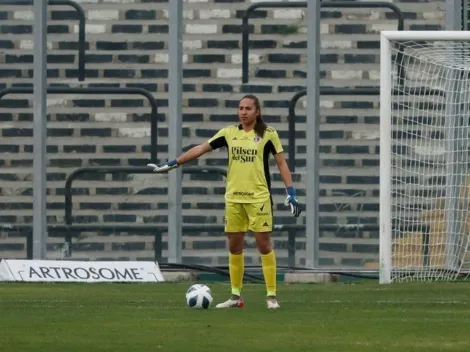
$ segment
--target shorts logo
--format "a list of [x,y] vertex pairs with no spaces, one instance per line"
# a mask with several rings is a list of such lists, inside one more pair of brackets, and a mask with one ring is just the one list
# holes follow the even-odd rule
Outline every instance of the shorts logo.
[[263,226],[266,227],[268,227],[269,226],[267,222],[264,222]]
[[[259,216],[268,216],[269,214],[268,210],[267,212],[263,212],[265,205],[264,203],[260,208],[256,215]],[[267,226],[269,225],[265,225],[263,226]]]

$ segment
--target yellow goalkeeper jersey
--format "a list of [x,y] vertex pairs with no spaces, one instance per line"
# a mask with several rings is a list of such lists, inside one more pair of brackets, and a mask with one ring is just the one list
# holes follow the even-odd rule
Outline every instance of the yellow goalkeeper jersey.
[[283,149],[277,131],[269,126],[266,131],[263,138],[258,137],[254,130],[247,132],[243,130],[242,125],[233,125],[219,130],[208,142],[213,150],[223,147],[227,147],[228,155],[227,184],[225,198],[228,201],[238,203],[257,203],[265,201],[270,198],[270,188],[271,184],[268,160],[270,154],[282,153]]

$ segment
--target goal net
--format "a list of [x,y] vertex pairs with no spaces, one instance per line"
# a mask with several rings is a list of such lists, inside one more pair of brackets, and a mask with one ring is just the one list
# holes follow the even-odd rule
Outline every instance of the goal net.
[[435,280],[454,280],[461,272],[467,259],[470,197],[469,186],[470,78],[470,35],[462,32],[382,32],[381,47],[381,167],[380,171],[381,183],[380,215],[381,219],[380,262],[380,282],[387,283],[400,281]]

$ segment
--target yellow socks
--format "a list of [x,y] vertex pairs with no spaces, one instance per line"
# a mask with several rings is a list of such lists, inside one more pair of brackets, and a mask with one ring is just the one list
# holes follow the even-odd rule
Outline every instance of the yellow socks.
[[230,278],[232,293],[234,295],[241,296],[241,290],[243,285],[244,267],[244,257],[243,253],[239,254],[235,254],[229,253],[229,268]]
[[272,249],[271,252],[267,254],[261,255],[262,267],[264,277],[266,285],[267,292],[267,296],[276,296],[276,258],[275,254]]
[[[235,254],[229,253],[229,268],[231,288],[231,293],[234,295],[240,296],[243,285],[244,267],[244,257],[243,253],[239,254]],[[266,284],[267,296],[276,296],[276,256],[273,250],[269,254],[261,255],[262,267],[264,278]]]

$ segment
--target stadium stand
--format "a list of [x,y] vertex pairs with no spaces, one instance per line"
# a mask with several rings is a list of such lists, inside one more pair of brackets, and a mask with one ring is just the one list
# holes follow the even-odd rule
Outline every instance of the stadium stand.
[[[293,95],[306,86],[306,9],[261,9],[254,12],[250,22],[249,84],[241,84],[241,20],[244,10],[253,2],[241,0],[189,0],[184,2],[184,73],[183,142],[185,149],[208,138],[221,127],[236,122],[236,103],[244,93],[255,93],[262,99],[265,121],[277,129],[287,151],[287,124],[288,104]],[[68,7],[49,6],[48,69],[49,84],[76,87],[91,86],[140,87],[151,91],[159,105],[158,160],[166,160],[169,137],[167,125],[168,87],[168,5],[166,1],[84,1],[77,1],[86,13],[86,79],[82,83],[77,80],[77,12]],[[77,168],[91,166],[145,166],[149,159],[149,105],[143,97],[119,95],[113,96],[50,95],[48,101],[48,221],[52,224],[64,224],[64,185],[67,175]],[[351,96],[321,96],[321,185],[320,222],[329,224],[348,223],[378,224],[379,204],[379,128],[378,96]],[[379,83],[379,30],[396,28],[396,18],[392,12],[380,9],[329,9],[322,11],[321,85],[331,87],[377,87]],[[167,179],[153,175],[89,175],[74,183],[73,223],[114,224],[167,224]],[[0,224],[30,224],[32,220],[32,105],[30,96],[11,95],[0,100]],[[32,31],[32,13],[29,6],[9,6],[0,8],[0,88],[32,86]],[[154,255],[153,237],[139,233],[107,233],[82,233],[83,238],[74,243],[74,258],[105,259],[149,259]],[[186,175],[183,187],[183,224],[188,225],[223,224],[223,179],[219,176]],[[322,231],[320,245],[322,265],[343,266],[363,266],[378,259],[378,232]],[[216,233],[201,232],[186,235],[184,241],[184,262],[202,264],[225,264],[227,259],[225,238]],[[395,2],[405,15],[405,29],[418,30],[441,29],[443,24],[442,1],[405,1]],[[296,161],[295,178],[301,201],[305,193],[306,119],[306,101],[302,99],[297,103]],[[25,239],[22,233],[3,231],[0,235],[0,258],[25,258]],[[283,206],[284,187],[275,171],[273,189],[277,224],[305,224],[305,217],[294,220]],[[225,152],[215,152],[191,165],[225,167]],[[280,265],[287,262],[287,239],[284,233],[275,236]],[[61,257],[62,237],[51,237],[48,249],[50,258]],[[297,264],[302,265],[306,238],[298,238],[297,243]],[[248,238],[247,264],[258,263],[252,240]],[[166,254],[166,234],[163,238],[163,261]]]

